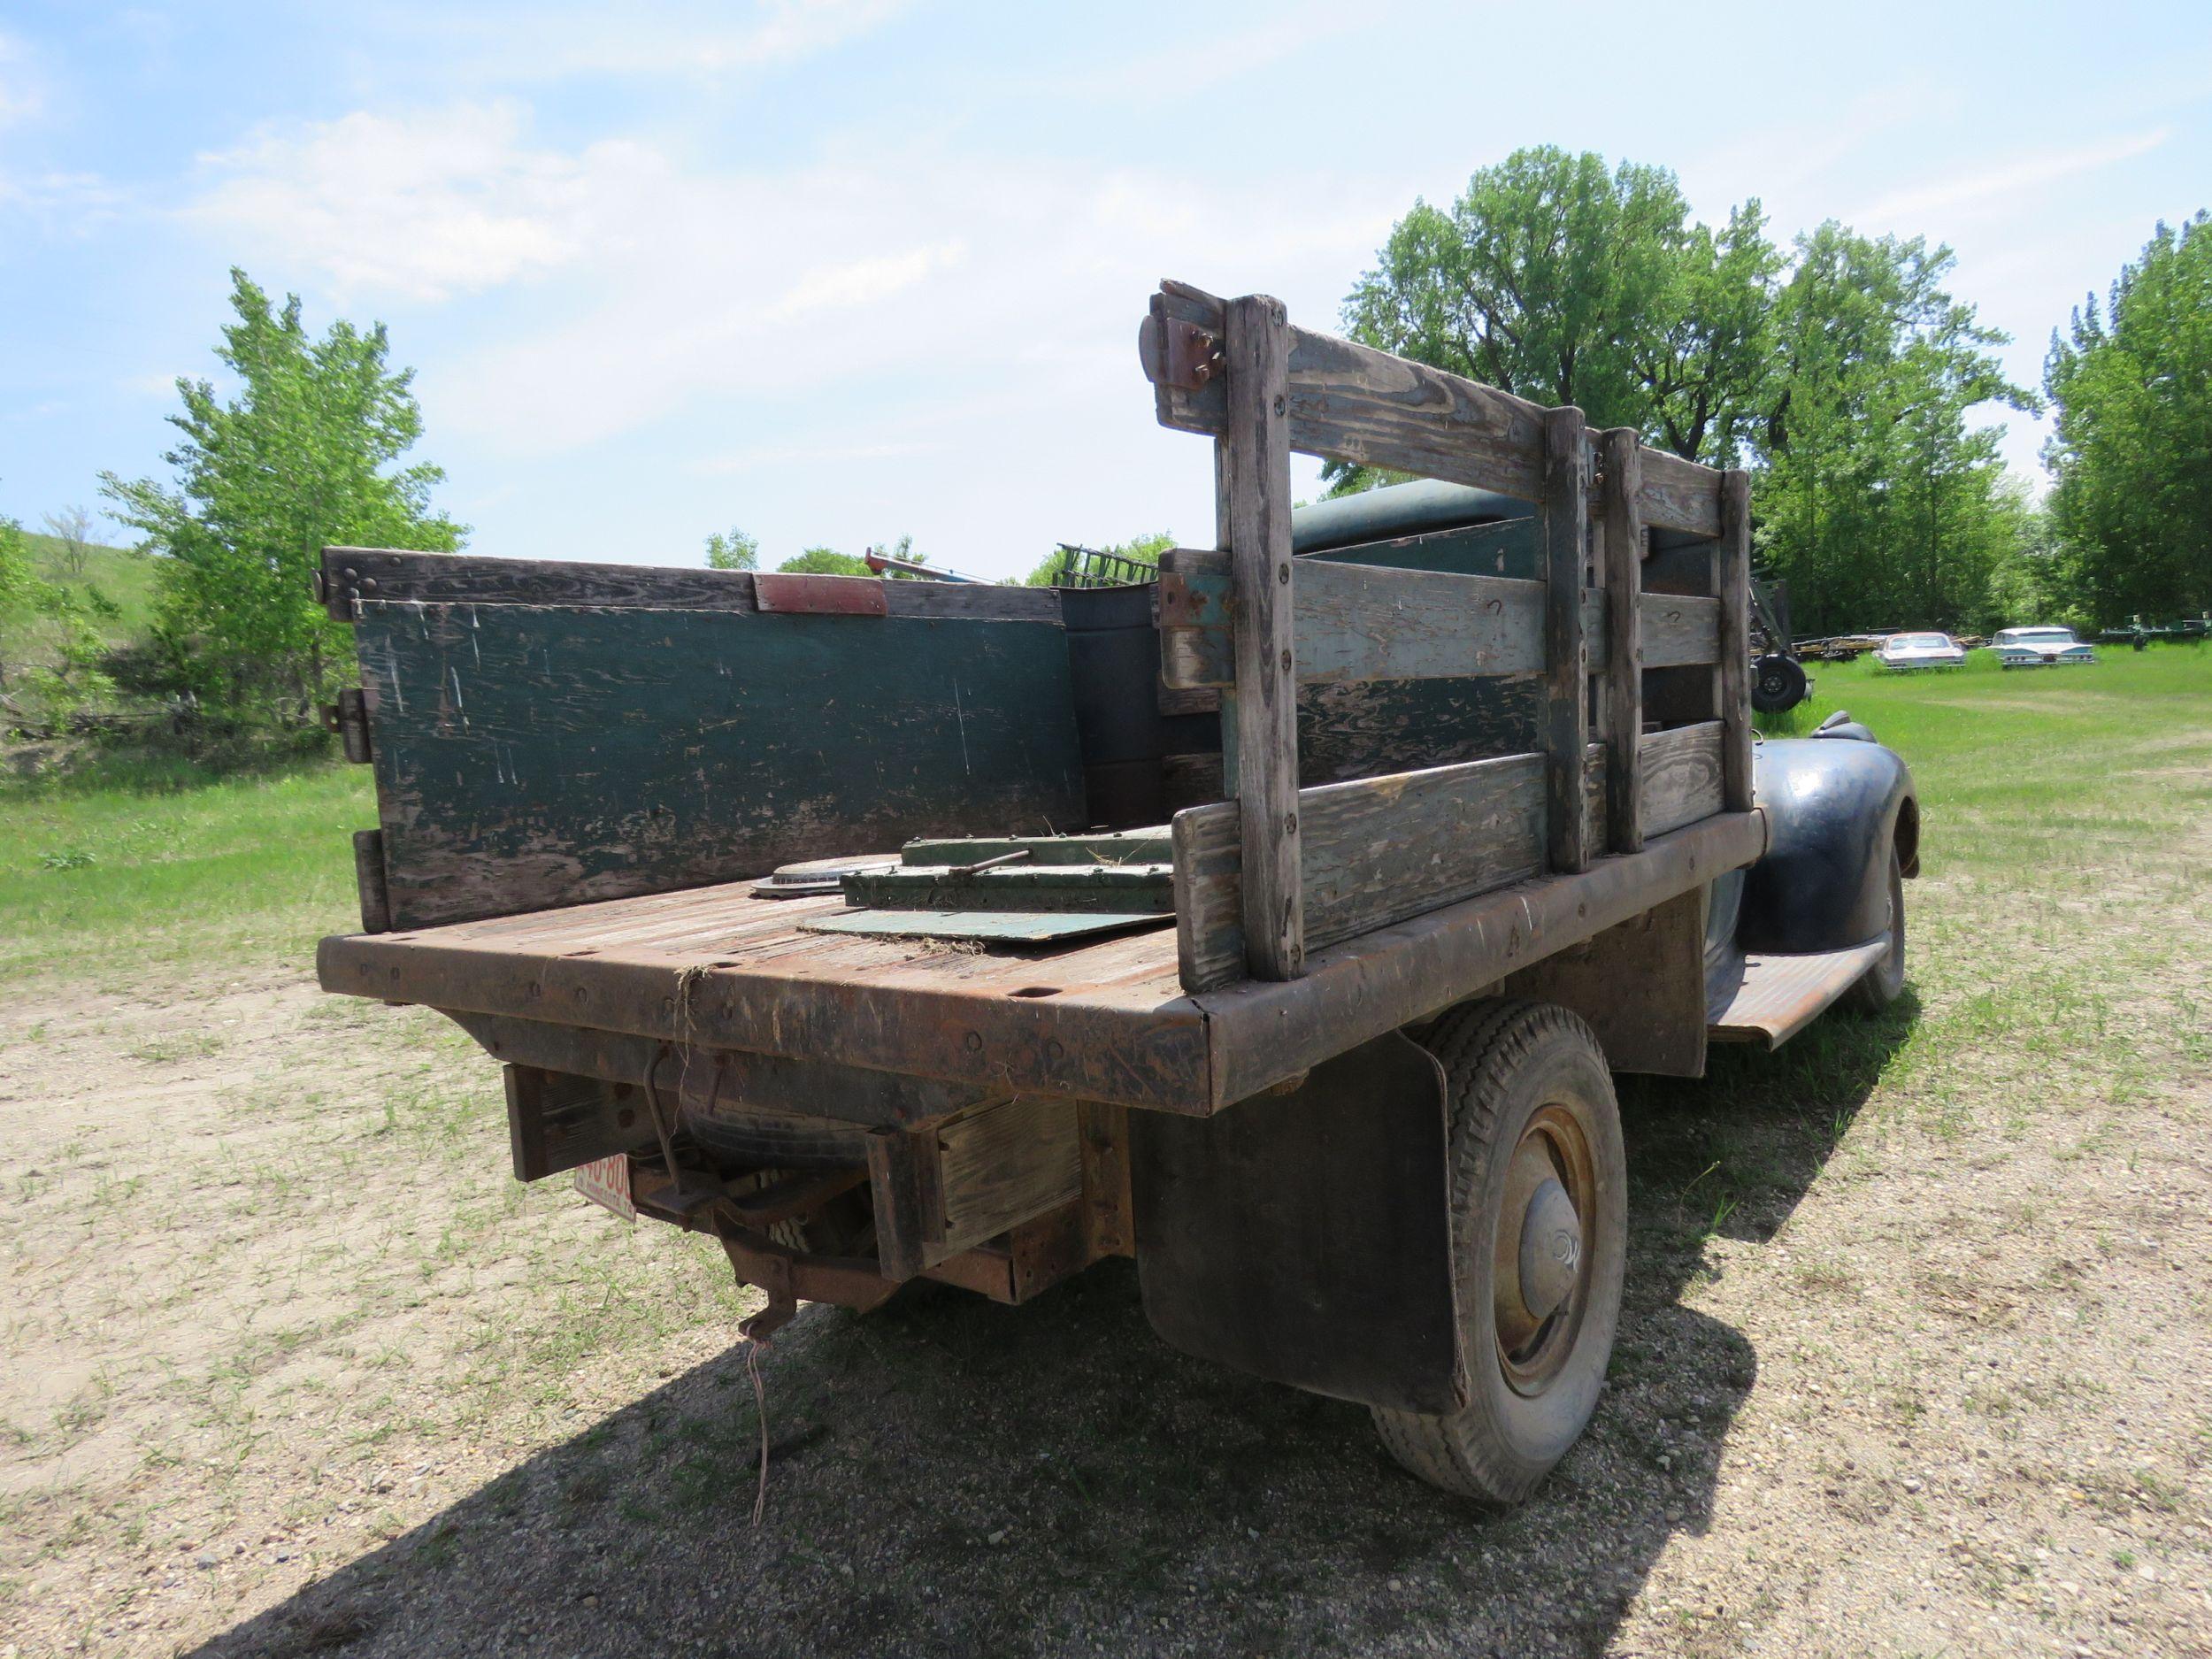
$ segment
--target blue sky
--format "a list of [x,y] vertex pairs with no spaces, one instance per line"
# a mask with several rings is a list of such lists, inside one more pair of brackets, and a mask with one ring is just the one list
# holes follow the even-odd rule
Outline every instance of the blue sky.
[[[1545,142],[1671,166],[1702,217],[1756,195],[1780,238],[1832,216],[1869,233],[1925,234],[1957,250],[1955,290],[2016,336],[2009,367],[2033,385],[2051,328],[2168,220],[2212,204],[2212,8],[1927,4],[1811,9],[1417,4],[1033,6],[824,0],[716,5],[51,5],[0,3],[0,509],[30,523],[69,502],[97,505],[96,473],[158,472],[176,375],[209,373],[231,264],[305,298],[311,321],[382,319],[417,378],[428,429],[419,453],[449,471],[442,501],[485,553],[695,564],[706,533],[734,523],[757,534],[771,562],[816,542],[854,551],[907,532],[938,561],[991,576],[1023,571],[1058,540],[1106,542],[1155,529],[1211,540],[1208,447],[1156,427],[1133,348],[1136,321],[1158,277],[1283,296],[1295,319],[1325,328],[1396,216],[1520,145]],[[2033,472],[2039,423],[2015,419],[2007,456]]]

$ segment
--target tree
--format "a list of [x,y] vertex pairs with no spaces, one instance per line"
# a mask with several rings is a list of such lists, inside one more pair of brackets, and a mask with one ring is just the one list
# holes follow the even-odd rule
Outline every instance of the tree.
[[[1609,172],[1601,156],[1543,147],[1521,150],[1473,174],[1464,193],[1447,210],[1417,200],[1346,301],[1344,320],[1353,337],[1544,403],[1580,405],[1593,426],[1631,426],[1682,456],[1727,465],[1741,449],[1768,380],[1768,319],[1779,255],[1764,235],[1764,218],[1756,201],[1735,208],[1719,232],[1692,221],[1674,175],[1664,168],[1626,163]],[[1339,490],[1386,480],[1380,474],[1333,463],[1328,470]]]
[[2101,311],[2093,295],[2073,314],[2065,337],[2054,331],[2044,384],[2055,410],[2055,429],[2044,455],[2055,480],[2049,505],[2062,567],[2084,607],[2101,624],[2120,624],[2139,612],[2152,622],[2212,607],[2212,221],[2201,211],[2176,229],[2161,223],[2138,258],[2123,268]]
[[88,569],[91,515],[83,506],[69,506],[57,513],[45,515],[44,521],[50,534],[58,544],[57,559],[64,573],[73,579],[82,580]]
[[344,659],[348,631],[311,602],[310,579],[324,544],[356,544],[450,552],[461,544],[466,528],[432,509],[429,495],[445,474],[433,465],[398,465],[423,430],[410,371],[389,368],[387,330],[336,320],[319,341],[307,334],[296,295],[278,310],[242,271],[232,270],[232,321],[215,356],[242,384],[238,396],[223,403],[208,380],[178,380],[184,412],[168,418],[184,436],[163,458],[177,472],[174,486],[103,474],[103,489],[121,521],[144,534],[143,549],[158,554],[156,626],[196,691],[237,713],[258,710],[303,722],[331,687],[334,665]]
[[817,546],[804,550],[782,563],[778,568],[782,572],[826,574],[867,577],[872,575],[861,557],[844,554],[830,548]]
[[733,526],[729,531],[710,533],[704,541],[706,567],[718,570],[750,572],[757,569],[758,558],[757,539]]
[[1832,221],[1797,239],[1793,267],[1774,302],[1773,379],[1754,458],[1765,464],[1754,489],[1761,557],[1788,579],[1800,631],[1978,625],[1988,620],[1992,580],[2023,529],[1998,457],[1998,429],[1969,425],[1970,411],[1991,403],[2032,410],[2034,395],[2007,381],[1993,349],[2008,337],[1979,323],[1972,306],[1955,300],[1942,287],[1954,262],[1949,250],[1921,239],[1864,238]]
[[[37,603],[40,584],[34,572],[21,526],[14,518],[0,514],[0,631],[19,632]],[[6,690],[8,664],[4,655],[0,655],[0,694]]]
[[[1787,257],[1770,242],[1756,200],[1735,207],[1718,228],[1693,221],[1671,173],[1548,148],[1522,150],[1477,173],[1448,211],[1417,202],[1346,302],[1345,323],[1356,338],[1549,404],[1579,404],[1593,426],[1632,425],[1648,443],[1711,465],[1757,469],[1754,497],[1763,556],[1792,579],[1797,618],[1814,627],[1951,624],[1987,611],[1992,581],[2024,522],[2005,489],[1993,429],[1972,426],[1969,411],[1987,402],[2033,408],[2033,395],[2006,381],[1990,349],[2005,341],[1943,289],[1952,255],[1923,241],[1869,240],[1832,223],[1796,239]],[[1332,464],[1333,494],[1390,480],[1390,474]]]

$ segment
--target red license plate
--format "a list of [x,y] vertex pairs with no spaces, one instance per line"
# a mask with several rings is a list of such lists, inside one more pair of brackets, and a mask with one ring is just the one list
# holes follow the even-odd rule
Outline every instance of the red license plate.
[[574,1171],[574,1184],[577,1190],[591,1201],[631,1221],[636,1220],[636,1210],[631,1192],[628,1156],[624,1153],[587,1163]]

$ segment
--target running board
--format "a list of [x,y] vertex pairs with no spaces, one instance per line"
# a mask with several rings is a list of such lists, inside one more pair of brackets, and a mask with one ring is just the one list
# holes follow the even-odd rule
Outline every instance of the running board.
[[1740,969],[1709,986],[1709,1041],[1756,1042],[1772,1050],[1799,1032],[1866,973],[1889,949],[1886,934],[1867,944],[1832,952],[1783,955],[1747,955],[1741,959]]

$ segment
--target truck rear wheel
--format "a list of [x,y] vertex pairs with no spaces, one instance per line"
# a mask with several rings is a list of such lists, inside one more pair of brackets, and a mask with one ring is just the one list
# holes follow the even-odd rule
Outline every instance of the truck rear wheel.
[[1625,1163],[1613,1084],[1599,1043],[1578,1016],[1558,1006],[1513,999],[1468,1002],[1441,1017],[1424,1040],[1446,1071],[1455,1271],[1471,1399],[1461,1410],[1438,1416],[1378,1409],[1372,1413],[1385,1446],[1409,1472],[1445,1490],[1498,1505],[1525,1498],[1582,1433],[1595,1407],[1615,1338],[1625,1268]]

